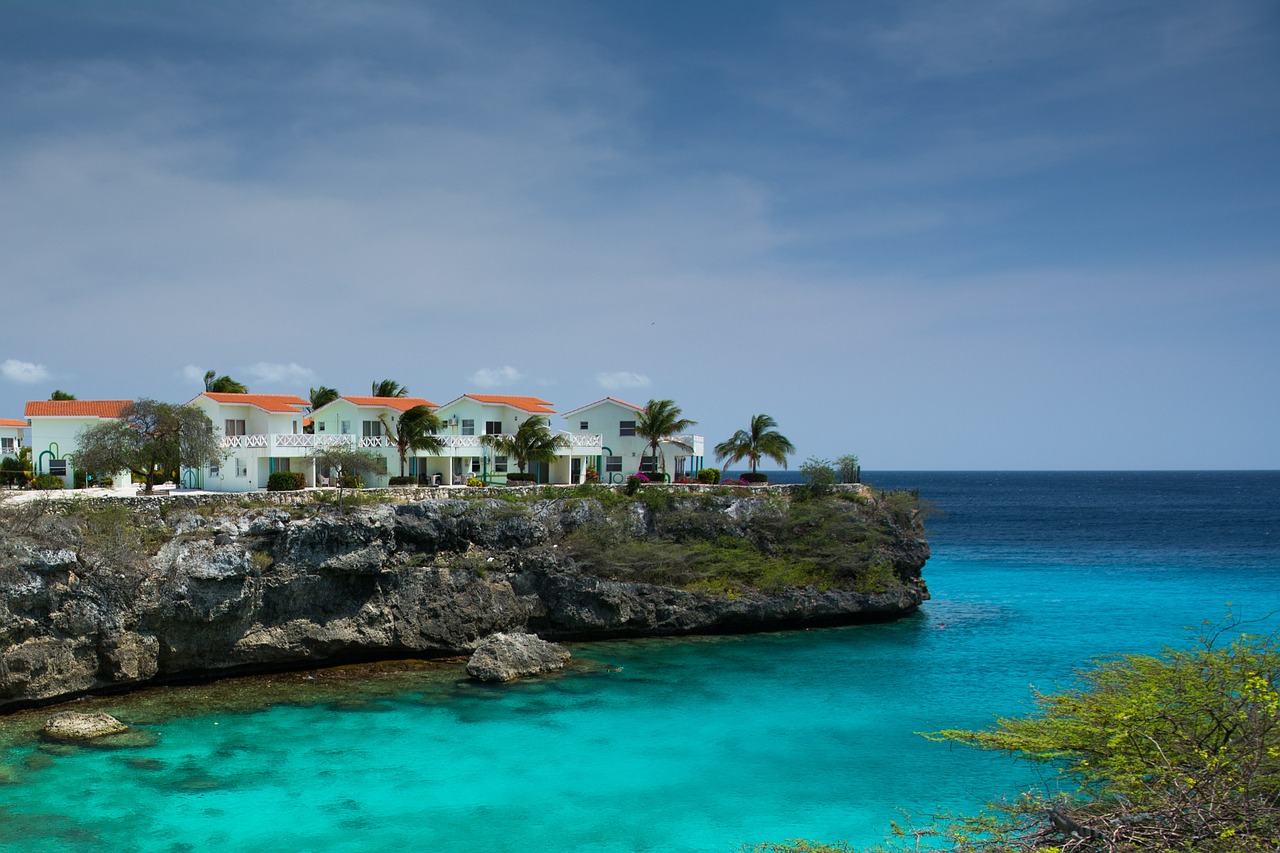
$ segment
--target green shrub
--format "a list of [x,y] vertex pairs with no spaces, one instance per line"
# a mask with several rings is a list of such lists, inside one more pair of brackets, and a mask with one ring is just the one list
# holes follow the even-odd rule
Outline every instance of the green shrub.
[[720,469],[714,468],[705,468],[697,471],[697,482],[708,485],[716,485],[720,483],[722,473]]
[[628,477],[625,484],[624,491],[626,495],[635,495],[639,490],[642,485],[649,482],[648,476],[644,474],[635,474]]
[[747,472],[741,475],[741,479],[750,484],[765,483],[769,482],[767,474],[760,472]]
[[836,470],[829,460],[810,457],[800,467],[801,473],[805,480],[808,494],[816,496],[828,493],[836,480]]
[[338,478],[338,484],[341,488],[358,489],[364,489],[363,477],[359,474],[345,475]]
[[412,476],[393,476],[389,478],[389,486],[410,486],[416,484],[416,478]]
[[664,472],[653,472],[642,476],[647,476],[651,482],[660,483],[669,482],[670,478],[668,474]]
[[469,487],[483,487],[485,484],[483,480],[477,477],[470,477],[465,484]]
[[537,475],[530,472],[520,473],[522,472],[513,472],[506,475],[506,480],[509,485],[537,484]]
[[291,491],[303,489],[305,485],[305,477],[301,472],[283,471],[277,471],[270,474],[267,486],[267,491]]
[[598,483],[600,480],[600,474],[594,466],[590,466],[586,470],[584,477],[584,483]]
[[34,478],[31,482],[31,488],[39,490],[60,490],[64,488],[64,483],[62,478],[52,474],[43,474]]

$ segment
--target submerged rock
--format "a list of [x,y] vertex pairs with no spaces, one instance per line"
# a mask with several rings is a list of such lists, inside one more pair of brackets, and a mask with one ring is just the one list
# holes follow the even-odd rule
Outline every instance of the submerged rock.
[[571,656],[567,649],[557,644],[545,641],[535,635],[520,633],[499,633],[486,638],[476,649],[466,667],[467,671],[472,677],[489,682],[505,682],[521,677],[541,674],[562,669]]
[[42,731],[45,736],[64,741],[80,741],[129,732],[129,727],[105,712],[86,713],[74,712],[63,712],[50,716]]

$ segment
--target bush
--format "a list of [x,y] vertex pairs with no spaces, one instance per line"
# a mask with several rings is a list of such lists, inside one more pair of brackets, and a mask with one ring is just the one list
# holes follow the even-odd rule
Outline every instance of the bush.
[[87,487],[88,479],[86,472],[76,468],[73,472],[73,488],[78,489],[83,489]]
[[748,486],[749,484],[746,480],[739,478],[730,478],[722,481],[720,485],[729,486]]
[[537,480],[537,475],[530,472],[521,473],[520,472],[507,473],[506,480],[509,485],[532,484],[536,484]]
[[411,486],[416,484],[416,478],[412,476],[394,476],[389,478],[389,486]]
[[64,488],[64,483],[62,478],[52,474],[43,474],[34,478],[31,482],[31,488],[38,490],[60,490]]
[[836,470],[828,460],[810,457],[800,466],[800,471],[806,482],[808,494],[816,495],[827,494],[836,480]]
[[364,489],[364,484],[362,476],[358,474],[352,475],[344,475],[337,478],[339,487],[353,489]]
[[26,486],[30,481],[30,475],[26,470],[21,460],[13,457],[6,457],[0,461],[0,484],[7,486]]
[[847,484],[860,482],[860,467],[858,457],[853,454],[848,454],[837,458],[835,465],[837,482]]
[[669,475],[664,472],[654,472],[647,475],[643,474],[637,476],[646,476],[650,482],[664,483],[669,481]]
[[768,482],[768,475],[761,472],[747,472],[741,475],[741,479],[749,484],[766,483]]
[[624,490],[625,495],[635,495],[638,491],[641,485],[648,483],[649,479],[646,475],[638,473],[628,476]]
[[714,468],[705,468],[697,471],[697,479],[699,483],[710,485],[715,485],[720,482],[722,473],[720,469]]
[[589,483],[598,483],[600,479],[599,473],[595,467],[588,467],[584,476],[584,482]]
[[270,474],[267,485],[267,491],[293,491],[305,488],[305,477],[301,472],[283,471],[277,471]]
[[466,485],[469,487],[483,487],[485,484],[483,480],[477,477],[472,477],[467,480]]

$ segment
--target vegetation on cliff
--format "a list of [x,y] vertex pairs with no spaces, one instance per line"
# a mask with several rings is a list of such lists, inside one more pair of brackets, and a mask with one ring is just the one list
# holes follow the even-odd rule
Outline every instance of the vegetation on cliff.
[[[1028,716],[1001,720],[985,731],[944,731],[928,737],[1003,753],[1048,766],[1058,773],[1063,794],[1029,792],[1016,801],[994,803],[977,816],[946,816],[928,827],[894,827],[894,839],[873,851],[939,850],[954,853],[1066,853],[1070,851],[1186,853],[1258,853],[1280,849],[1280,641],[1275,634],[1225,639],[1221,628],[1206,635],[1191,650],[1167,650],[1159,656],[1126,655],[1082,673],[1078,689],[1035,696],[1035,710]],[[752,853],[852,853],[850,845],[796,841],[752,847]]]

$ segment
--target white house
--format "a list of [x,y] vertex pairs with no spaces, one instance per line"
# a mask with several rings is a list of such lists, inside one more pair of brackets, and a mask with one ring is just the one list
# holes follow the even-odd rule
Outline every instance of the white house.
[[[613,397],[606,398],[563,413],[570,436],[600,436],[600,457],[598,470],[602,483],[613,484],[624,482],[628,476],[638,473],[650,474],[663,468],[661,461],[652,459],[648,441],[636,434],[636,424],[644,408]],[[704,465],[704,440],[700,434],[675,436],[676,440],[690,449],[671,443],[662,443],[658,449],[665,459],[665,470],[673,479],[683,475],[695,475]]]
[[[390,476],[399,475],[400,463],[397,447],[390,442],[387,425],[391,426],[390,434],[394,434],[399,417],[411,408],[422,406],[435,410],[436,404],[423,398],[403,397],[350,396],[344,395],[314,411],[311,415],[314,437],[317,443],[335,440],[337,436],[344,437],[343,442],[373,451],[385,459],[385,465],[377,474],[365,476],[366,486],[385,486]],[[417,477],[420,483],[430,483],[426,455],[408,455],[404,475]],[[446,470],[442,465],[436,465],[437,470]]]
[[[446,446],[439,456],[426,461],[428,474],[441,474],[444,482],[463,483],[472,476],[493,483],[505,483],[507,474],[517,472],[515,460],[496,453],[480,441],[484,435],[513,435],[527,418],[537,414],[549,420],[556,413],[549,402],[533,396],[465,394],[440,407],[437,414],[447,425],[440,435]],[[540,483],[582,483],[587,468],[595,463],[600,453],[600,435],[585,433],[563,433],[570,444],[550,465],[531,464],[529,473],[534,473]]]
[[[125,407],[131,404],[131,400],[87,400],[53,401],[27,401],[24,413],[31,426],[32,469],[35,475],[50,474],[61,477],[67,489],[73,487],[75,471],[74,460],[79,435],[82,431],[107,419],[121,418]],[[115,473],[112,479],[115,488],[124,489],[131,485],[131,476],[128,471]]]
[[0,419],[0,457],[9,456],[17,456],[20,450],[24,445],[24,437],[28,422],[20,419]]
[[314,468],[310,455],[316,443],[316,436],[304,434],[302,427],[310,406],[310,401],[294,395],[204,392],[187,403],[202,410],[212,421],[225,455],[219,462],[200,469],[183,469],[183,486],[214,491],[250,491],[266,487],[269,476],[275,471],[290,470],[301,471],[306,477],[307,485],[315,485]]

